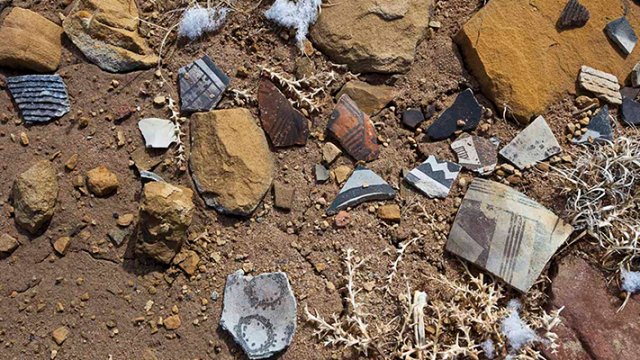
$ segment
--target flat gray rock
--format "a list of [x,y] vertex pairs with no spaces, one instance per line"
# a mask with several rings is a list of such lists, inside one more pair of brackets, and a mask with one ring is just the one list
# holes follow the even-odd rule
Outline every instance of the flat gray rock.
[[230,79],[217,66],[207,54],[204,57],[184,67],[179,70],[179,80],[181,103],[181,110],[187,112],[208,111],[214,109],[221,99],[224,92],[230,83]]
[[489,140],[476,136],[467,136],[454,141],[451,145],[452,150],[458,155],[458,164],[465,168],[476,172],[482,175],[491,174],[497,165],[497,146]]
[[611,40],[619,46],[623,53],[627,55],[631,54],[638,40],[637,36],[633,28],[625,16],[621,17],[621,18],[614,20],[606,25],[605,31]]
[[329,172],[324,166],[320,164],[316,164],[315,167],[315,171],[316,181],[322,183],[326,182],[329,178]]
[[33,75],[10,77],[6,79],[7,87],[19,109],[23,120],[28,123],[37,122],[43,123],[61,117],[70,111],[70,103],[64,82],[60,76],[56,74],[54,75]]
[[579,139],[575,138],[571,142],[575,144],[581,144],[590,143],[611,141],[613,140],[612,131],[608,106],[606,105],[597,112],[595,116],[591,119],[587,128],[587,132],[582,135]]
[[415,187],[421,192],[427,196],[433,198],[446,198],[461,169],[460,165],[448,161],[440,160],[431,155],[420,165],[416,168],[412,170],[405,176],[405,180]]
[[139,121],[138,126],[144,138],[145,142],[147,148],[154,148],[159,149],[168,148],[172,143],[177,141],[178,139],[176,132],[176,125],[170,120],[154,118],[147,118]]
[[224,295],[224,302],[220,325],[225,330],[231,333],[235,341],[239,344],[250,359],[257,359],[268,358],[285,349],[291,343],[296,327],[296,302],[286,274],[281,272],[262,274],[254,277],[250,276],[244,276],[242,269],[227,277]]
[[522,170],[561,152],[561,148],[556,138],[543,117],[539,116],[526,128],[522,131],[507,145],[500,151],[500,155]]

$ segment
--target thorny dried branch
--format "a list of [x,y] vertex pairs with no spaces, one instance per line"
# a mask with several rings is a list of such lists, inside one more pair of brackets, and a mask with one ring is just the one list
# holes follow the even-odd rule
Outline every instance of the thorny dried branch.
[[295,106],[301,109],[308,109],[311,113],[320,111],[319,104],[317,99],[320,95],[325,94],[328,87],[337,80],[335,72],[323,72],[310,77],[297,80],[290,79],[284,74],[267,67],[259,66],[261,73],[272,81],[282,89],[286,94],[292,98],[291,102]]
[[178,167],[181,171],[185,170],[184,167],[186,163],[185,150],[184,144],[182,138],[184,134],[182,131],[181,125],[186,121],[186,118],[180,117],[180,113],[175,102],[174,101],[171,96],[168,96],[168,107],[172,114],[169,119],[174,123],[176,131],[177,142],[177,146],[175,152]]

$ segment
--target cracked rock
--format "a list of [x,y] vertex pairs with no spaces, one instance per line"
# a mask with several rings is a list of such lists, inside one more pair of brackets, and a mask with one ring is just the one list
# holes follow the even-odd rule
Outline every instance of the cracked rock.
[[23,173],[18,176],[13,185],[12,194],[15,210],[15,220],[18,225],[27,230],[32,234],[36,234],[44,224],[51,219],[54,213],[58,194],[58,183],[55,170],[51,162],[44,160],[37,163]]

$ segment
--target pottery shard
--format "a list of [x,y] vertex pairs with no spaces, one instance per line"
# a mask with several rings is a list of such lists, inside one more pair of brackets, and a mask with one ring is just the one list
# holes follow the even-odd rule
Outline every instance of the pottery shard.
[[376,86],[355,80],[347,83],[344,86],[336,96],[337,101],[346,93],[358,106],[362,111],[370,116],[374,116],[390,102],[394,99],[395,94],[393,88],[388,86]]
[[577,0],[570,0],[563,11],[558,22],[558,27],[562,29],[566,29],[576,27],[581,27],[585,25],[590,18],[590,13],[588,9],[584,6]]
[[139,14],[135,0],[76,0],[63,23],[64,31],[71,40],[84,54],[87,58],[104,70],[112,72],[123,72],[148,68],[157,65],[158,58],[148,46],[143,38],[138,34]]
[[169,264],[181,248],[186,238],[186,232],[193,218],[194,206],[192,199],[193,191],[187,188],[172,185],[165,182],[150,182],[145,185],[143,191],[143,202],[140,208],[139,222],[143,234],[136,245],[138,253],[152,258],[164,264]]
[[309,122],[300,111],[294,108],[284,95],[280,91],[270,80],[263,78],[260,82],[258,98],[262,123],[265,130],[274,146],[279,147],[285,147],[295,145],[305,145],[309,136]]
[[206,204],[220,212],[243,216],[248,216],[254,211],[271,186],[275,166],[273,157],[263,130],[259,127],[249,111],[245,109],[232,109],[193,114],[191,122],[192,144],[189,165],[195,185]]
[[0,38],[4,40],[0,41],[0,66],[5,66],[13,68],[33,70],[39,72],[53,72],[59,67],[62,45],[61,37],[63,32],[62,28],[44,17],[32,11],[17,7],[12,9],[0,28]]
[[366,115],[348,95],[343,95],[340,99],[335,107],[328,125],[328,130],[341,144],[350,155],[359,161],[372,161],[378,158],[380,152],[376,137],[375,129],[371,123],[369,116]]
[[369,72],[392,73],[408,71],[414,60],[416,44],[426,36],[434,0],[360,0],[358,1],[345,1],[338,6],[324,7],[316,23],[310,31],[312,40],[319,49],[335,61],[349,65],[351,70],[357,72]]
[[19,175],[14,183],[12,192],[15,210],[15,220],[18,225],[34,234],[53,216],[58,194],[58,184],[54,167],[49,161],[44,160],[37,163],[25,172]]
[[[612,6],[609,1],[595,0],[580,0],[594,15],[584,27],[558,33],[555,22],[548,19],[557,19],[567,2],[555,0],[537,0],[534,7],[528,2],[516,0],[491,0],[459,31],[454,40],[461,48],[467,67],[480,83],[484,94],[498,106],[501,113],[507,105],[517,119],[526,123],[540,114],[545,113],[549,106],[568,92],[576,92],[576,78],[582,65],[586,65],[613,74],[619,79],[625,79],[640,58],[640,52],[634,52],[625,58],[620,55],[603,30],[609,20],[621,17],[624,13],[624,6]],[[631,6],[627,17],[634,29],[640,28],[640,7]]]
[[622,96],[620,92],[620,87],[618,79],[615,75],[609,74],[586,66],[582,66],[578,79],[580,86],[584,89],[594,94],[600,99],[608,102],[609,103],[618,105],[622,104]]

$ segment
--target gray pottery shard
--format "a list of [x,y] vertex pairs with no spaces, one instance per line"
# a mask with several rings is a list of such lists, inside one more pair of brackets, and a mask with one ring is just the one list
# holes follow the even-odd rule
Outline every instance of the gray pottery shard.
[[572,28],[583,27],[589,21],[590,17],[590,13],[588,9],[584,6],[580,4],[578,0],[570,0],[563,11],[558,22],[558,27],[561,29],[567,29]]
[[612,141],[613,140],[611,124],[609,118],[610,117],[608,107],[606,104],[602,109],[600,109],[596,115],[591,119],[587,128],[587,132],[582,135],[579,139],[573,139],[571,143],[578,144]]
[[204,57],[184,67],[179,70],[179,80],[181,103],[181,110],[187,112],[208,111],[214,109],[221,99],[230,82],[229,78],[223,73],[211,59],[207,54]]
[[164,149],[169,147],[172,143],[177,141],[176,126],[171,120],[152,118],[139,120],[138,126],[144,138],[147,149],[148,148]]
[[605,30],[610,39],[619,46],[620,49],[627,55],[631,54],[638,40],[637,36],[627,18],[624,16],[611,22],[606,25]]
[[458,164],[465,168],[476,172],[482,175],[492,174],[497,164],[497,146],[490,140],[476,136],[466,136],[455,141],[451,144],[451,148],[455,151],[458,157]]
[[327,210],[327,215],[333,215],[340,211],[348,207],[352,207],[368,201],[388,200],[395,198],[395,192],[391,186],[379,176],[372,171],[361,165],[359,165],[354,171]]
[[296,329],[296,302],[286,274],[281,272],[262,274],[254,277],[250,276],[244,276],[242,269],[227,277],[224,295],[224,306],[220,322],[220,326],[231,334],[250,359],[260,359],[270,357],[283,350],[290,345]]
[[526,128],[522,131],[507,145],[500,151],[500,155],[522,170],[561,152],[561,148],[556,138],[543,117],[539,116]]
[[487,180],[476,178],[471,184],[459,209],[448,239],[446,250],[499,277],[519,291],[526,293],[535,282],[551,257],[573,232],[573,228],[564,222],[554,214],[531,199],[507,186]]
[[70,111],[70,103],[64,82],[60,76],[56,74],[54,75],[31,75],[14,77],[10,77],[6,79],[8,89],[19,109],[23,120],[28,123],[35,122],[47,122],[53,119],[62,117]]
[[460,165],[447,161],[437,159],[433,155],[428,157],[426,161],[411,171],[405,176],[405,180],[415,187],[428,197],[435,198],[446,198],[461,169]]

